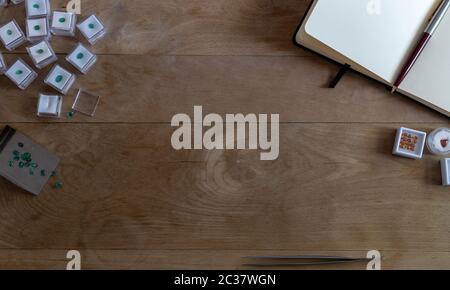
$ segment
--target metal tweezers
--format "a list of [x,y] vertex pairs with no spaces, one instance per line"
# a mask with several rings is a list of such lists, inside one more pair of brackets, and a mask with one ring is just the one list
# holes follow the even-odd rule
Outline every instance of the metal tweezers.
[[334,256],[320,256],[298,255],[292,256],[251,256],[243,257],[243,259],[260,260],[267,260],[267,262],[263,262],[247,263],[243,265],[246,266],[273,267],[284,266],[305,266],[322,265],[345,264],[361,262],[368,262],[372,260],[371,258],[354,258]]

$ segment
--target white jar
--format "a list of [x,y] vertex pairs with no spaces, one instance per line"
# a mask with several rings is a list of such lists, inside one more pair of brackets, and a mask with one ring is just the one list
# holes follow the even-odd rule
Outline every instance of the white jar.
[[439,155],[444,156],[450,154],[450,129],[448,128],[439,128],[435,130],[430,134],[429,135],[427,139],[427,146],[430,152],[436,155]]

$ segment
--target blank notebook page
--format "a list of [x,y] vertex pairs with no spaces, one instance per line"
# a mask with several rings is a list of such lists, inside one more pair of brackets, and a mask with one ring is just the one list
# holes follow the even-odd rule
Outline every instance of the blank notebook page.
[[448,115],[450,111],[450,12],[448,12],[428,44],[408,75],[400,87],[401,90],[413,95],[428,103],[441,109]]
[[309,18],[305,27],[306,33],[372,72],[388,82],[392,83],[406,60],[435,10],[440,3],[440,0],[318,0],[313,12]]

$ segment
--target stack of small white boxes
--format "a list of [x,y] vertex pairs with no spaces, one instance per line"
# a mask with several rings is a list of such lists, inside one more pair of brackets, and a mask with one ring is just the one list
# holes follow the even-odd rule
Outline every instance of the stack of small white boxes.
[[[90,45],[94,44],[106,34],[106,28],[97,16],[92,15],[77,24],[77,15],[70,12],[51,10],[50,0],[0,0],[0,6],[6,7],[11,2],[14,6],[25,2],[26,20],[25,19],[26,36],[14,18],[0,27],[0,39],[8,51],[12,51],[27,42],[32,44],[26,48],[29,56],[37,69],[42,69],[56,62],[58,58],[50,44],[52,36],[75,37],[77,27]],[[75,82],[77,76],[58,64],[55,64],[43,82],[47,85],[63,95],[40,94],[36,114],[40,117],[47,117],[60,118],[63,96],[67,94]],[[39,76],[26,62],[19,58],[8,68],[2,55],[0,53],[0,73],[5,75],[23,91]],[[66,60],[74,67],[83,74],[87,74],[97,60],[97,56],[82,44],[78,43],[70,54],[66,55]],[[74,110],[88,115],[93,116],[99,101],[99,96],[79,89],[72,108]]]

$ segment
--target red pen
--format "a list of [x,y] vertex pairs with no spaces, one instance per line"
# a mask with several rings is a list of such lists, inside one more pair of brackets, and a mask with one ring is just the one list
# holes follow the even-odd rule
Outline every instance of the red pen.
[[412,68],[416,62],[435,32],[450,7],[450,0],[443,0],[441,4],[435,13],[425,30],[419,42],[416,47],[411,54],[401,71],[393,86],[392,93],[394,93],[401,84]]

